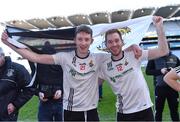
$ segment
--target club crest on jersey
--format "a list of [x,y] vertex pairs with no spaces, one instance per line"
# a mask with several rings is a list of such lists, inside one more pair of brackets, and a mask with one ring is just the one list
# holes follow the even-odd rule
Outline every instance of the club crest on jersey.
[[12,69],[8,69],[7,74],[6,74],[8,77],[13,76],[14,70]]
[[125,64],[123,65],[127,66],[129,63],[126,59],[125,61]]
[[174,62],[174,58],[170,58],[169,60],[170,62]]
[[112,60],[111,62],[107,63],[107,71],[113,70],[112,64]]
[[89,63],[89,67],[93,67],[94,65],[93,61],[91,60]]

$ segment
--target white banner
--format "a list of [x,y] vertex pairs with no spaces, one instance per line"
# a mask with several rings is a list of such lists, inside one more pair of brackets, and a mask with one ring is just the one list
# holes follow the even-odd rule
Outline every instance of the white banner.
[[[94,41],[90,48],[91,51],[94,52],[99,52],[98,48],[97,47],[101,48],[105,48],[105,45],[103,45],[104,40],[104,36],[105,32],[111,29],[118,29],[121,31],[122,35],[122,36],[124,40],[125,45],[123,47],[124,50],[126,48],[133,44],[139,44],[142,39],[147,31],[149,27],[152,22],[152,16],[144,16],[146,17],[141,17],[133,19],[128,20],[126,21],[113,23],[107,24],[99,24],[91,26],[90,27],[92,28],[93,32]],[[11,39],[8,39],[10,43],[16,46],[17,47],[22,48],[26,48],[26,46],[16,41],[16,38],[19,38],[17,37],[15,38]],[[51,31],[50,29],[49,31]]]
[[104,36],[106,31],[110,29],[120,29],[125,45],[123,47],[124,50],[126,48],[133,44],[139,44],[142,39],[147,31],[149,27],[152,22],[152,16],[146,16],[144,17],[140,17],[135,19],[131,19],[126,21],[113,23],[111,24],[100,24],[92,26],[91,27],[93,30],[94,41],[90,48],[91,51],[96,52],[101,52],[97,47],[105,48],[103,44],[104,40],[105,42],[105,38]]

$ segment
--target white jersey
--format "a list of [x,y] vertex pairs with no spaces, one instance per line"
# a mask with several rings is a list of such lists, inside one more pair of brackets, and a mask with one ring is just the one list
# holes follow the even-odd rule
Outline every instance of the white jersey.
[[74,111],[85,111],[97,108],[98,102],[98,86],[99,68],[101,63],[107,54],[97,53],[91,53],[85,58],[79,58],[74,51],[71,52],[61,52],[54,55],[53,56],[55,64],[61,65],[61,66],[63,70],[63,88],[64,92],[63,97],[63,107],[65,110]]
[[116,106],[117,112],[126,114],[133,113],[144,110],[152,106],[154,104],[152,104],[150,96],[148,87],[142,72],[141,69],[141,61],[143,60],[147,60],[148,56],[148,51],[143,51],[142,55],[139,60],[136,59],[133,52],[123,52],[123,56],[120,60],[116,61],[114,61],[110,58],[104,62],[103,63],[101,67],[101,78],[102,78],[108,81],[108,82],[112,88],[113,92],[117,95],[117,99]]
[[180,77],[180,66],[179,66],[175,68],[175,70],[178,76]]

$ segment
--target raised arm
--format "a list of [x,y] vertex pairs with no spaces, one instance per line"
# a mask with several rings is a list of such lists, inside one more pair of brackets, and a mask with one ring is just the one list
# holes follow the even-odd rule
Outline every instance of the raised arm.
[[177,91],[180,91],[180,82],[177,81],[180,80],[180,77],[179,77],[174,69],[171,70],[171,71],[167,73],[164,77],[164,81],[171,87]]
[[32,62],[40,63],[45,64],[54,64],[53,56],[52,55],[42,54],[38,54],[36,53],[31,51],[31,50],[23,48],[18,48],[8,42],[8,36],[6,32],[3,32],[2,35],[1,39],[4,44],[5,44],[19,54],[24,58]]
[[166,37],[165,34],[163,26],[163,18],[159,16],[154,16],[153,18],[153,22],[155,26],[158,37],[158,48],[150,49],[149,50],[148,59],[153,59],[164,56],[165,55],[169,53],[169,50]]

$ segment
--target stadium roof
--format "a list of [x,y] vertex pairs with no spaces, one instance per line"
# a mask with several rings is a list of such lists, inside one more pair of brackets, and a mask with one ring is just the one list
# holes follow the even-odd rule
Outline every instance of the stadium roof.
[[88,15],[84,14],[79,14],[67,16],[68,17],[62,16],[56,16],[44,18],[34,18],[26,20],[14,20],[6,22],[5,23],[9,25],[21,28],[28,29],[44,29],[55,28],[53,29],[64,27],[73,26],[77,26],[81,24],[88,24],[90,25],[104,23],[110,23],[123,21],[134,18],[150,15],[156,15],[161,16],[167,19],[175,18],[179,18],[180,16],[180,5],[166,5],[168,6],[164,6],[157,8],[144,8],[133,10],[121,10],[110,12],[98,12],[92,13]]

